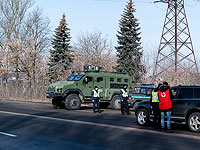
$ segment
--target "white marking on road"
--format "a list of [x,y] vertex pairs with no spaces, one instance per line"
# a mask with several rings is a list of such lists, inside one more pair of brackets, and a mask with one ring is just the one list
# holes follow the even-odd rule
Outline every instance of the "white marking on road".
[[7,133],[3,132],[0,132],[0,134],[12,137],[17,137],[17,135]]
[[30,117],[42,119],[53,120],[65,122],[71,123],[82,124],[97,126],[106,128],[110,128],[123,130],[128,131],[132,131],[146,133],[150,133],[162,135],[169,136],[184,138],[188,138],[198,140],[200,140],[200,136],[189,135],[176,133],[177,134],[173,133],[167,133],[156,131],[144,129],[136,128],[132,127],[128,127],[113,125],[98,123],[84,121],[74,120],[64,119],[60,118],[50,117],[35,115],[20,113],[10,112],[4,111],[0,111],[0,113],[5,114],[20,116]]

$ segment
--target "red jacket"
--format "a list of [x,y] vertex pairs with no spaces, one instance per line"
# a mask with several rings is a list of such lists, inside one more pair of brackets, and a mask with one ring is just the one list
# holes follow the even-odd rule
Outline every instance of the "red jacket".
[[158,91],[159,99],[159,109],[163,109],[161,110],[165,109],[163,110],[171,109],[172,108],[172,104],[170,96],[170,91],[169,93],[170,90],[169,89],[163,92],[159,91],[161,90]]

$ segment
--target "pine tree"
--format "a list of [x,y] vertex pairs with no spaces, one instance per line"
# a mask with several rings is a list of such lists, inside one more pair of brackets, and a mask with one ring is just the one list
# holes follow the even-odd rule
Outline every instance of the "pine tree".
[[120,30],[119,30],[117,35],[118,41],[118,45],[115,47],[117,51],[117,57],[118,57],[116,70],[119,72],[127,73],[128,74],[133,78],[133,82],[135,83],[139,81],[144,73],[146,72],[144,67],[141,63],[141,59],[143,54],[142,52],[140,32],[140,28],[139,26],[138,19],[136,19],[134,15],[135,11],[132,0],[130,0],[126,6],[123,12],[122,17],[119,22],[119,24]]
[[67,26],[65,15],[63,14],[60,24],[55,30],[52,41],[52,48],[50,51],[50,56],[48,66],[49,66],[48,71],[49,80],[50,82],[54,82],[60,80],[65,79],[68,71],[70,70],[73,62],[73,57],[71,53],[70,38],[71,40],[70,34],[70,30]]

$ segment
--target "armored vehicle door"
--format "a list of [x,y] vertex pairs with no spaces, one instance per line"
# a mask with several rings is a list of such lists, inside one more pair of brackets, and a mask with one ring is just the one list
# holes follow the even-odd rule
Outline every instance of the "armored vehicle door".
[[91,94],[94,87],[94,78],[89,76],[86,76],[83,81],[82,87],[83,86],[81,89],[82,92],[85,98],[87,99],[91,98]]
[[94,78],[94,86],[97,86],[100,92],[101,98],[104,99],[105,97],[105,87],[106,89],[105,85],[106,81],[104,77],[98,77],[98,76]]

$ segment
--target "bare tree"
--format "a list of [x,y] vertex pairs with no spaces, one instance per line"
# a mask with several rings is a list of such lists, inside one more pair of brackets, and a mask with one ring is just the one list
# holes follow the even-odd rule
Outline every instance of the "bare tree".
[[48,18],[42,16],[42,9],[34,7],[34,0],[0,0],[0,41],[1,39],[0,45],[1,65],[1,73],[7,78],[8,74],[13,73],[15,74],[16,82],[17,86],[21,77],[24,81],[28,81],[29,88],[32,86],[37,85],[37,81],[41,79],[41,68],[43,63],[44,55],[49,46],[50,38],[50,29],[49,25],[50,23]]
[[97,31],[92,32],[94,33],[82,33],[77,37],[77,41],[74,45],[73,50],[74,48],[75,57],[74,68],[77,69],[82,69],[83,65],[98,65],[102,66],[104,71],[113,71],[113,66],[116,66],[116,57],[114,53],[112,44],[108,39],[107,37],[103,36],[101,32]]

